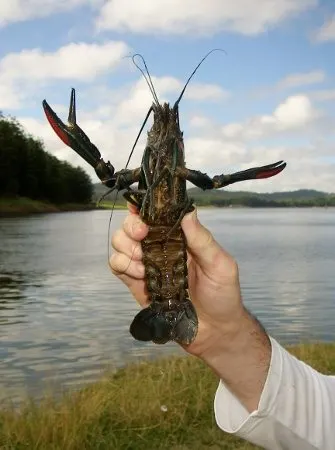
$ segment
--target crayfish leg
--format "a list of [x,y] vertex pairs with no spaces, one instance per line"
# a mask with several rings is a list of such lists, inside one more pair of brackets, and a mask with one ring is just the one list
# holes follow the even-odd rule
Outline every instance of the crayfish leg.
[[130,203],[135,206],[140,210],[142,206],[143,201],[146,191],[135,191],[129,190],[125,192],[124,191],[123,195],[126,200]]

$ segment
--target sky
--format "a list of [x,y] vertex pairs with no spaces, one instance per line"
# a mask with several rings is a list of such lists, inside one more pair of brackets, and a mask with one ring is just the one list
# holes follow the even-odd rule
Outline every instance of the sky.
[[[189,86],[180,105],[181,128],[184,132],[186,166],[214,176],[282,160],[288,162],[285,171],[271,179],[249,181],[234,185],[228,189],[270,192],[309,188],[335,193],[335,0],[161,0],[12,0],[0,2],[0,110],[5,115],[16,117],[28,133],[43,140],[46,149],[57,157],[85,169],[94,182],[98,181],[93,169],[55,135],[43,113],[42,102],[44,98],[66,123],[71,87],[75,87],[77,96],[77,122],[99,149],[105,161],[109,160],[118,171],[125,166],[132,145],[152,101],[152,96],[141,74],[129,57],[138,52],[145,58],[160,101],[174,103],[188,77],[202,57],[213,48],[220,48],[226,51],[212,53],[199,69]],[[139,166],[147,137],[144,132],[129,166],[134,168]]]

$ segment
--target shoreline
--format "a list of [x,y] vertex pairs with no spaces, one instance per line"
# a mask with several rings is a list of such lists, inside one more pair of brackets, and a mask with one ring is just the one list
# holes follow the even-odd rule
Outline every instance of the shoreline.
[[98,208],[95,203],[84,204],[70,203],[56,205],[49,202],[22,197],[17,197],[15,198],[0,198],[0,217],[17,217],[35,214],[57,213],[66,212],[86,211],[90,211],[103,208]]
[[[86,204],[77,204],[69,203],[56,205],[45,201],[35,200],[29,198],[23,197],[10,198],[0,197],[0,218],[7,217],[17,217],[35,214],[61,213],[64,212],[76,212],[100,210],[112,210],[112,202],[103,202],[98,206],[93,202]],[[211,208],[220,209],[268,209],[297,208],[301,209],[312,208],[332,209],[334,207],[320,206],[267,206],[258,206],[253,207],[245,205],[217,206],[219,205],[196,205],[197,209],[207,209]],[[121,204],[116,204],[113,210],[126,210],[128,206]]]
[[[98,207],[95,201],[87,204],[70,203],[60,204],[55,204],[45,201],[39,200],[35,200],[25,197],[18,197],[14,198],[0,197],[0,218],[11,217],[18,217],[38,214],[42,214],[70,212],[77,212],[101,210],[112,210],[111,205],[102,203]],[[116,204],[114,208],[116,210],[125,210],[127,209],[126,205]]]

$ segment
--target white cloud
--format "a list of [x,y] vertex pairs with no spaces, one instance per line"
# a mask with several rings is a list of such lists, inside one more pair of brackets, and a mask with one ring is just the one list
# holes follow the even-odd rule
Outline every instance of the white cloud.
[[325,73],[321,70],[314,71],[303,73],[299,73],[291,74],[287,76],[278,82],[276,86],[279,89],[286,89],[309,85],[314,84],[321,83],[326,79]]
[[152,0],[108,0],[102,8],[97,23],[99,30],[110,29],[149,34],[151,33],[186,34],[194,33],[199,34],[212,34],[225,31],[232,31],[248,35],[253,35],[261,33],[277,25],[287,19],[305,10],[317,6],[318,0],[241,0],[234,2],[230,0],[209,0],[205,1],[197,0],[162,0],[158,1]]
[[314,71],[294,73],[289,74],[272,85],[264,86],[256,89],[251,92],[251,97],[257,98],[261,97],[265,95],[273,95],[273,93],[291,89],[296,88],[300,88],[306,86],[323,83],[327,77],[323,70],[312,70]]
[[112,69],[121,63],[122,57],[126,55],[129,50],[128,46],[124,42],[118,41],[110,41],[103,44],[72,43],[62,47],[54,52],[44,52],[40,49],[24,50],[18,53],[9,53],[0,60],[0,80],[3,81],[25,80],[34,81],[58,79],[68,79],[88,81],[103,73]]
[[294,129],[304,127],[317,118],[318,114],[317,110],[313,108],[312,104],[310,100],[307,96],[303,95],[298,95],[290,97],[276,108],[273,114],[273,118],[276,124],[279,129]]
[[129,51],[128,45],[121,41],[109,41],[102,44],[71,43],[53,52],[44,52],[39,49],[24,50],[16,53],[9,53],[0,60],[0,109],[7,110],[20,108],[23,102],[34,95],[35,90],[40,89],[41,83],[48,84],[61,79],[90,82],[100,75],[113,69],[122,63],[124,57]]
[[0,28],[11,23],[18,22],[38,18],[45,17],[52,14],[69,11],[77,7],[84,5],[98,6],[102,4],[102,0],[24,0],[4,0],[0,2]]
[[3,110],[19,108],[21,100],[23,94],[16,91],[12,85],[13,84],[0,84],[0,111]]
[[224,90],[218,85],[201,83],[193,83],[187,87],[185,94],[185,98],[196,100],[219,101],[228,98],[230,94],[228,91]]
[[247,151],[246,146],[239,142],[226,142],[221,138],[213,138],[208,135],[202,137],[194,137],[185,139],[185,144],[186,162],[188,167],[206,172],[211,176],[226,172],[228,167],[243,162],[244,164]]
[[212,124],[211,120],[207,117],[200,115],[194,115],[190,118],[189,123],[189,124],[191,127],[198,128],[207,128],[212,125]]
[[[53,52],[44,52],[40,49],[23,50],[16,53],[9,53],[0,60],[0,82],[1,90],[4,94],[0,98],[0,108],[7,109],[19,107],[23,96],[27,97],[32,94],[38,85],[36,81],[48,84],[64,79],[91,83],[98,76],[110,71],[125,61],[124,56],[128,55],[130,51],[129,47],[123,41],[109,41],[101,44],[72,43],[62,47]],[[96,87],[97,94],[105,101],[107,95],[119,99],[123,96],[125,98],[119,110],[120,118],[126,118],[125,109],[128,122],[144,114],[152,102],[152,97],[144,79],[140,78],[136,84],[127,89],[126,87],[110,92],[100,90]],[[228,97],[229,93],[218,85],[205,83],[194,83],[189,85],[183,97],[197,101],[219,101]],[[184,81],[169,76],[157,78],[153,76],[152,80],[157,91],[160,101],[167,101],[167,94],[174,94],[172,101],[176,100],[184,85]],[[107,115],[111,108],[105,106]]]
[[243,123],[231,123],[222,127],[222,133],[225,138],[230,139],[242,139],[240,140],[265,138],[278,133],[294,131],[301,131],[319,118],[321,113],[317,109],[313,107],[311,100],[305,95],[296,95],[289,97],[283,102],[277,106],[271,115],[265,115],[253,117],[247,120]]
[[315,34],[315,39],[320,42],[331,41],[335,40],[335,13],[329,20],[325,22],[322,26]]
[[[144,79],[140,78],[134,85],[124,92],[124,99],[120,101],[118,108],[118,112],[115,116],[118,123],[131,123],[145,117],[146,113],[153,102],[153,98],[147,85]],[[230,94],[219,86],[214,84],[209,84],[197,83],[193,85],[189,85],[183,98],[195,101],[218,101],[227,98]],[[152,81],[160,103],[167,102],[171,104],[176,101],[185,83],[176,78],[167,76],[165,77],[158,77],[152,76]]]

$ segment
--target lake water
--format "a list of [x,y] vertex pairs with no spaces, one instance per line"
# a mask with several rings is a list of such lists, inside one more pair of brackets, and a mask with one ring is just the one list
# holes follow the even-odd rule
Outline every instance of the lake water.
[[[110,212],[105,211],[38,215],[21,218],[1,218],[0,223],[0,399],[18,401],[25,392],[37,396],[47,387],[59,388],[78,387],[99,377],[105,368],[119,366],[131,361],[160,356],[169,353],[182,353],[174,343],[161,346],[134,341],[127,330],[138,308],[128,291],[111,273],[107,264],[107,231]],[[239,264],[243,294],[246,305],[261,321],[270,333],[284,344],[306,340],[335,341],[335,209],[200,209],[199,216],[221,244],[234,255]],[[119,227],[126,213],[122,211],[114,211],[111,231]]]

